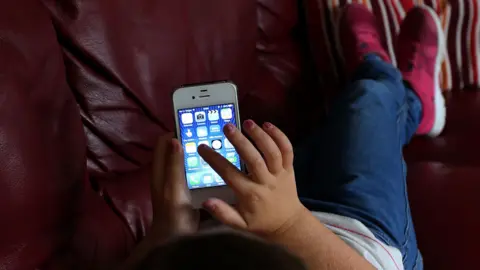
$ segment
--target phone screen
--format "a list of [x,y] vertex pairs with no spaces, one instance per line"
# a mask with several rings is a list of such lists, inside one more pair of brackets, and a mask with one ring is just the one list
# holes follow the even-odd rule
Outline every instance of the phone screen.
[[180,132],[179,136],[184,148],[186,177],[189,189],[195,189],[212,187],[226,185],[223,180],[200,156],[197,151],[197,147],[202,144],[208,145],[223,156],[238,168],[241,169],[241,165],[239,156],[232,145],[224,135],[223,130],[224,125],[231,123],[237,127],[235,107],[233,103],[227,104],[214,105],[183,109],[178,110],[179,128]]

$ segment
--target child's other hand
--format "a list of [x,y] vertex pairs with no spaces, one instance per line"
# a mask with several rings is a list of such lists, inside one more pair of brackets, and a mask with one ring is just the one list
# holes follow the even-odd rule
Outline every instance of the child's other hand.
[[199,216],[197,211],[192,207],[190,193],[186,185],[184,167],[184,158],[183,149],[179,141],[173,138],[173,132],[159,138],[155,151],[153,166],[153,176],[151,181],[151,185],[153,214],[152,237],[158,241],[162,241],[171,236],[195,233],[198,228]]
[[232,124],[225,125],[224,132],[227,138],[232,143],[248,168],[249,176],[242,172],[222,156],[207,146],[203,145],[199,147],[199,153],[203,158],[226,182],[236,194],[237,202],[235,208],[220,200],[212,198],[204,203],[204,207],[221,222],[232,227],[245,230],[267,238],[288,229],[306,210],[300,202],[297,194],[293,166],[293,150],[290,142],[284,133],[270,123],[265,123],[261,128],[251,120],[246,120],[243,126],[245,131],[251,138],[259,150]]

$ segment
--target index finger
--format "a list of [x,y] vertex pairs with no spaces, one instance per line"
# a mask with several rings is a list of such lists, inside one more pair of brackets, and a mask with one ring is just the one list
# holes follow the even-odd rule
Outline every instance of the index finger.
[[203,159],[209,164],[216,173],[220,175],[225,182],[230,186],[235,193],[242,195],[246,194],[250,194],[252,189],[256,188],[257,184],[252,181],[242,172],[229,161],[221,155],[209,147],[205,145],[200,145],[198,148],[198,152]]

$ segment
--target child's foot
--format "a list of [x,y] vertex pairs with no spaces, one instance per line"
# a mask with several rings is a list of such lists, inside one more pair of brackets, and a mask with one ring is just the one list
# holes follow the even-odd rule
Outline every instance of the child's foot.
[[438,136],[442,131],[445,125],[446,115],[445,101],[442,94],[439,83],[439,76],[441,69],[441,65],[445,52],[445,41],[440,21],[435,11],[425,6],[418,6],[409,11],[402,25],[396,48],[396,55],[399,69],[402,73],[404,78],[411,86],[419,98],[422,104],[422,119],[416,134],[434,136]]
[[343,10],[338,26],[340,46],[342,47],[342,52],[346,63],[347,75],[350,77],[359,65],[363,62],[364,58],[367,54],[375,54],[379,56],[384,60],[389,63],[391,62],[383,44],[385,44],[380,34],[374,14],[364,6],[360,4],[348,4]]

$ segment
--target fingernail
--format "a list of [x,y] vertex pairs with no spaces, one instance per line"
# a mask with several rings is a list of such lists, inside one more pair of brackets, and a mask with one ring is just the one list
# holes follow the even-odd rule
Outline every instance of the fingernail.
[[225,125],[224,129],[224,133],[229,133],[229,134],[233,132],[235,130],[235,126],[232,124],[229,124]]
[[265,129],[269,129],[273,128],[273,124],[269,123],[270,122],[265,122],[263,125],[263,126]]
[[244,123],[244,128],[247,129],[252,129],[255,124],[254,121],[250,120],[246,120]]
[[206,200],[208,201],[204,202],[204,206],[203,204],[204,208],[205,208],[210,211],[214,211],[216,207],[215,203],[211,200]]
[[180,149],[180,145],[178,141],[176,140],[178,139],[172,139],[171,141],[172,151],[175,152],[179,152],[181,148]]
[[198,149],[208,149],[208,146],[204,144],[200,144],[197,148]]

